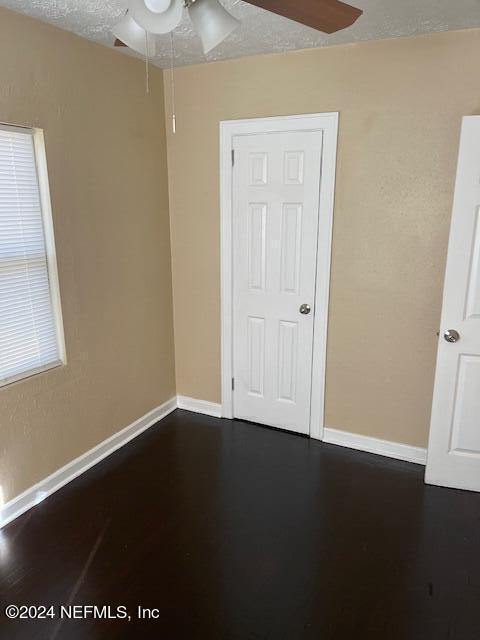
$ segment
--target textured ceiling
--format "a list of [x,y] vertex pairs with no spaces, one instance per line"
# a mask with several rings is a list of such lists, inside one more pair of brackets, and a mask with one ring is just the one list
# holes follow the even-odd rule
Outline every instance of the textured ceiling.
[[[351,4],[363,9],[365,14],[351,27],[335,34],[327,35],[247,4],[239,0],[222,0],[224,6],[243,22],[241,27],[226,41],[206,57],[202,53],[199,40],[192,28],[186,10],[181,24],[175,31],[175,66],[191,64],[250,55],[324,46],[336,44],[411,35],[462,28],[480,27],[480,0],[350,0]],[[84,37],[109,46],[113,45],[112,27],[123,14],[127,6],[127,0],[0,0],[0,5],[48,22]],[[168,67],[170,63],[170,39],[168,35],[157,38],[157,55],[153,62],[161,67]],[[118,54],[130,53],[122,48]]]

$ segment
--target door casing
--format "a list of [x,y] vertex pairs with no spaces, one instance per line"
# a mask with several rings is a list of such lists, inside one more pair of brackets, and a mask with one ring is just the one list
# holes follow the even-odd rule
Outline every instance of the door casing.
[[232,197],[233,177],[232,154],[234,136],[301,131],[323,131],[323,137],[319,206],[318,245],[317,252],[314,331],[313,346],[311,407],[310,416],[310,437],[322,440],[324,423],[326,356],[331,255],[338,125],[338,112],[323,113],[224,121],[220,121],[220,201],[221,223],[221,360],[222,418],[234,418],[232,381],[233,371],[233,248]]

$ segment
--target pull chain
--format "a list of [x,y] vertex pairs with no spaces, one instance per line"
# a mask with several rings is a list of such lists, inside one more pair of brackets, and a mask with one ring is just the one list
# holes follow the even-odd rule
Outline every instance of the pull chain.
[[171,64],[170,68],[171,76],[171,98],[172,120],[172,131],[174,135],[176,132],[176,116],[175,93],[174,66],[175,49],[174,48],[174,39],[173,32],[170,32],[171,56]]
[[146,79],[145,77],[146,83],[146,94],[149,94],[149,72],[148,43],[149,33],[145,30],[145,52],[146,50],[145,57],[145,67]]

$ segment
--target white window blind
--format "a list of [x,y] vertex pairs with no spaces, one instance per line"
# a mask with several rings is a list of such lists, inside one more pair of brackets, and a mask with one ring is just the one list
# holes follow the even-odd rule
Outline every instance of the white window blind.
[[[43,135],[35,141],[35,132],[31,130],[0,126],[0,386],[62,363],[63,359],[63,338],[59,308],[58,291],[54,291],[53,283],[58,286],[54,255],[50,255],[46,248],[53,245],[53,233],[50,220],[46,220],[46,213],[50,214],[46,167],[38,167],[38,160],[44,160],[44,150],[38,153],[38,144],[43,145]],[[43,170],[45,186],[40,182]],[[41,186],[45,187],[46,193],[41,192]]]

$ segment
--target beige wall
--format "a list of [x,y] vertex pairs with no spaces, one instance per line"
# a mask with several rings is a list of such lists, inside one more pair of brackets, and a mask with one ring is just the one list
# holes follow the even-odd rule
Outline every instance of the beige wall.
[[[461,115],[477,113],[480,107],[478,72],[480,61],[480,30],[471,30],[250,58],[183,68],[176,71],[177,133],[174,137],[167,127],[174,295],[177,393],[216,402],[220,401],[220,345],[219,178],[218,135],[219,120],[312,112],[340,111],[340,117],[328,349],[326,409],[326,426],[421,446],[427,441],[442,286]],[[170,116],[170,78],[165,74],[167,124]]]
[[0,9],[0,121],[44,128],[56,239],[68,361],[67,366],[0,389],[0,486],[6,501],[82,453],[175,394],[169,232],[162,78],[160,70],[151,69],[151,94],[145,96],[144,63],[36,21]]

